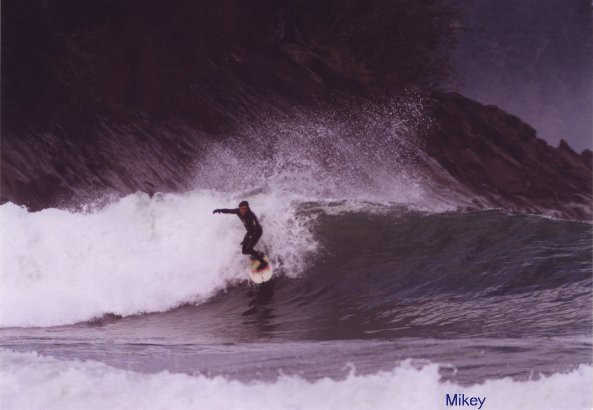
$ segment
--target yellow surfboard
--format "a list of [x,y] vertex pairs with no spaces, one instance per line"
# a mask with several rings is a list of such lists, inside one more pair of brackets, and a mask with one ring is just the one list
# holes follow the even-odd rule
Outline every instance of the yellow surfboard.
[[263,283],[268,281],[272,278],[273,274],[273,269],[270,261],[267,256],[264,256],[264,260],[269,264],[266,268],[262,270],[258,270],[260,263],[258,260],[249,259],[249,264],[250,270],[249,275],[252,281],[258,284]]

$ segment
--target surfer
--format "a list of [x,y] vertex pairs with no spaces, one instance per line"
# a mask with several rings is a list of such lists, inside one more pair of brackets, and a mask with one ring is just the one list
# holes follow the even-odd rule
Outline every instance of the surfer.
[[268,264],[264,259],[264,254],[253,249],[253,248],[262,236],[263,230],[255,214],[251,210],[247,201],[241,201],[239,204],[239,208],[231,209],[214,209],[213,214],[219,213],[230,214],[234,214],[238,216],[245,227],[247,231],[246,235],[241,243],[242,247],[242,253],[246,255],[251,255],[252,259],[255,259],[259,261],[258,271],[266,268]]

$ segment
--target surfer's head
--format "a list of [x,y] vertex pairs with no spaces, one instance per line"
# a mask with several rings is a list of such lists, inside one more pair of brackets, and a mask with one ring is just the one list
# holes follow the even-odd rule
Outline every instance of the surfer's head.
[[241,214],[244,215],[249,211],[249,203],[246,201],[241,201],[239,204],[239,209]]

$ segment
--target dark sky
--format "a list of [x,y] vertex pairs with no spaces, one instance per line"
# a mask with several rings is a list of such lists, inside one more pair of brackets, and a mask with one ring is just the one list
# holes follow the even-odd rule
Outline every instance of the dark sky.
[[461,11],[462,25],[469,29],[461,36],[455,61],[458,76],[455,88],[465,95],[484,103],[496,105],[508,112],[517,115],[534,127],[540,136],[556,147],[562,137],[578,152],[586,148],[592,149],[593,139],[593,59],[592,38],[592,9],[590,0],[448,0]]

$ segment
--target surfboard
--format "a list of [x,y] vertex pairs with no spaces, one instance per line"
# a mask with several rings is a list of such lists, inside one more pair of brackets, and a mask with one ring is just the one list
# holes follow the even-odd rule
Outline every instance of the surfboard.
[[250,278],[253,282],[258,284],[263,283],[268,281],[272,278],[273,274],[273,269],[271,264],[267,256],[264,256],[264,260],[269,264],[265,269],[258,271],[257,269],[260,263],[256,260],[249,259],[249,265],[250,269],[249,274]]

